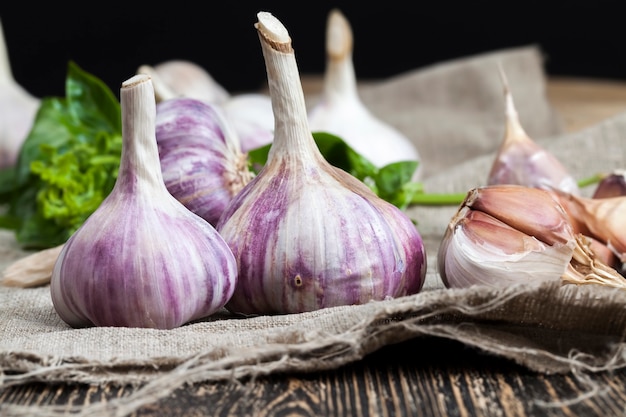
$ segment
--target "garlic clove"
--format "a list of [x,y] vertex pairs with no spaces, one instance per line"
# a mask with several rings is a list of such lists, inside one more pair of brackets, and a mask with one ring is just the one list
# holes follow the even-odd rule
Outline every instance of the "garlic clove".
[[578,195],[580,191],[577,183],[560,161],[551,153],[530,138],[520,123],[519,116],[513,100],[504,71],[500,67],[500,73],[504,87],[506,124],[504,138],[497,152],[486,181],[488,185],[505,184],[513,184],[546,189],[556,188],[566,192]]
[[589,236],[602,242],[617,255],[622,263],[626,262],[626,236],[623,231],[626,230],[626,196],[622,196],[602,198],[591,198],[554,191],[559,198],[560,202],[567,212],[576,231]]
[[0,147],[0,169],[8,168],[14,166],[17,161],[21,147],[28,135],[35,119],[40,103],[40,99],[32,95],[15,81],[11,69],[10,62],[2,25],[0,21]]
[[613,268],[605,263],[591,250],[591,242],[581,234],[575,232],[569,221],[568,214],[555,197],[552,191],[516,185],[493,185],[471,189],[446,229],[437,256],[438,271],[445,287],[467,287],[473,285],[484,285],[500,287],[516,284],[561,279],[561,282],[580,285],[597,284],[626,289],[626,280]]
[[279,314],[304,312],[333,306],[358,304],[416,293],[422,289],[426,271],[426,259],[422,239],[413,222],[398,208],[376,196],[367,186],[346,172],[332,166],[324,159],[316,145],[308,123],[304,96],[290,36],[283,24],[268,12],[259,12],[256,27],[265,61],[276,127],[267,162],[261,170],[230,203],[217,224],[217,228],[235,254],[239,270],[238,284],[227,308],[232,311],[249,314]]
[[617,169],[603,177],[597,185],[591,198],[604,198],[622,196],[626,196],[626,170],[622,169]]
[[485,285],[502,288],[521,283],[552,281],[563,275],[573,254],[574,246],[572,241],[550,245],[536,238],[514,228],[484,212],[472,210],[465,206],[457,215],[455,220],[446,231],[438,260],[438,271],[445,286],[449,288],[461,288],[476,285]]
[[191,98],[173,98],[157,104],[156,127],[156,136],[164,182],[170,193],[190,210],[214,225],[231,199],[250,181],[253,175],[248,165],[247,155],[241,151],[238,137],[219,106]]
[[[155,91],[160,100],[175,97],[186,97],[206,101],[212,103],[220,103],[224,102],[230,98],[230,93],[222,86],[202,67],[192,62],[184,60],[168,60],[160,63],[154,66],[146,65],[141,65],[136,73],[144,73],[150,75],[153,80]],[[163,97],[159,94],[163,92],[168,92]]]
[[396,129],[373,114],[363,103],[358,95],[357,82],[352,58],[353,46],[353,34],[349,23],[343,14],[337,9],[332,9],[328,16],[326,38],[326,66],[323,89],[320,100],[312,106],[308,116],[311,130],[331,133],[341,138],[358,153],[378,167],[401,161],[420,161],[413,178],[418,180],[422,171],[421,159],[417,149],[410,139]]
[[95,326],[118,326],[169,329],[210,315],[223,307],[233,293],[237,277],[237,265],[230,248],[210,224],[187,209],[168,192],[163,181],[155,135],[156,107],[153,88],[149,76],[140,73],[125,81],[121,88],[122,128],[123,144],[120,168],[114,188],[100,206],[64,244],[52,272],[50,289],[54,308],[64,321],[74,327]]

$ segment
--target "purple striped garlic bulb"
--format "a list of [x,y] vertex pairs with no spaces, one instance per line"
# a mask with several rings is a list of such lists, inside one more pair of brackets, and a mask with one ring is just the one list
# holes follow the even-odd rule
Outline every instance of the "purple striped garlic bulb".
[[247,156],[240,149],[238,138],[218,107],[200,100],[188,98],[174,98],[157,103],[156,126],[156,136],[164,182],[171,194],[189,209],[213,225],[216,224],[225,207],[230,201],[252,177],[248,164]]
[[364,184],[344,171],[334,167],[325,160],[316,145],[309,128],[304,97],[290,36],[281,22],[268,12],[259,12],[256,26],[265,60],[276,125],[275,135],[266,164],[258,174],[228,205],[217,225],[217,229],[231,247],[238,263],[239,278],[234,294],[226,307],[231,311],[249,314],[275,314],[304,312],[334,306],[359,304],[417,293],[423,288],[426,270],[426,258],[422,238],[412,220],[400,209],[378,197]]
[[576,195],[580,195],[580,189],[574,177],[570,175],[566,168],[556,157],[530,138],[522,126],[503,70],[499,69],[504,86],[506,126],[504,136],[488,174],[487,185],[511,184],[546,189],[557,189]]
[[234,291],[237,277],[236,261],[227,244],[209,223],[187,209],[168,192],[163,181],[155,135],[156,106],[153,88],[149,76],[142,74],[129,79],[121,85],[121,96],[123,148],[118,178],[112,191],[98,208],[68,240],[63,247],[54,266],[51,278],[51,295],[54,307],[62,319],[72,327],[99,326],[115,326],[171,329],[193,320],[204,318],[224,307]]

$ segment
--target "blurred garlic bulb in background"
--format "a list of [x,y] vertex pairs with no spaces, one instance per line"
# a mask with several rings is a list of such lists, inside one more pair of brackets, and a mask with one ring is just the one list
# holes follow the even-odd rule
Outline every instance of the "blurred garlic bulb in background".
[[504,87],[506,124],[504,137],[488,175],[487,185],[513,184],[546,189],[558,189],[577,195],[581,192],[576,181],[558,159],[528,136],[520,122],[504,71],[500,67],[500,73]]
[[222,86],[206,71],[198,65],[192,62],[184,60],[170,60],[158,64],[154,66],[142,65],[138,70],[138,72],[150,75],[153,80],[155,91],[158,97],[165,87],[167,90],[167,97],[160,97],[159,99],[175,97],[184,97],[207,101],[213,103],[221,103],[227,100],[230,96],[229,92]]
[[418,151],[410,139],[391,126],[373,115],[365,106],[358,95],[357,82],[352,58],[353,46],[353,34],[349,23],[339,10],[333,9],[328,16],[326,38],[326,48],[327,58],[323,89],[319,102],[312,106],[308,114],[310,127],[313,132],[325,132],[336,135],[342,139],[358,153],[366,158],[377,167],[382,167],[391,163],[402,161],[418,161],[419,163],[413,178],[420,178],[422,163]]
[[143,65],[138,68],[137,73],[144,73],[150,75],[153,81],[155,93],[158,102],[173,98],[191,98],[220,106],[226,118],[239,138],[241,150],[245,152],[269,144],[273,140],[274,122],[270,98],[267,94],[255,93],[230,94],[227,90],[214,80],[210,74],[197,64],[180,60],[165,61],[155,66]]
[[11,69],[10,62],[2,25],[0,21],[0,169],[11,167],[16,163],[21,147],[31,129],[40,104],[40,99],[33,96],[15,81]]

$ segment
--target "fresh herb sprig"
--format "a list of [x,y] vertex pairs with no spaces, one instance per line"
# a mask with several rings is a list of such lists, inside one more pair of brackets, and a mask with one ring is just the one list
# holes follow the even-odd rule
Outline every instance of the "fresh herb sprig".
[[44,248],[64,243],[71,235],[100,204],[113,188],[120,162],[122,140],[121,127],[121,113],[119,101],[109,88],[98,78],[84,71],[75,63],[70,60],[68,67],[65,98],[49,97],[42,100],[32,128],[23,145],[16,166],[0,172],[0,202],[7,207],[0,217],[0,227],[14,230],[18,242],[25,248]]

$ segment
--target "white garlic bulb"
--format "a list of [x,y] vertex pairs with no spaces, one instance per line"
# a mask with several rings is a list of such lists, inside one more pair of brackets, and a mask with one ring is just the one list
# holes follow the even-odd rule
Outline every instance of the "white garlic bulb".
[[21,147],[28,135],[35,119],[40,103],[40,99],[32,95],[16,82],[12,73],[2,25],[0,21],[0,169],[15,166]]
[[99,207],[65,243],[54,266],[51,279],[51,294],[54,307],[63,320],[73,327],[95,326],[119,326],[169,329],[210,315],[223,307],[232,294],[236,283],[237,271],[235,258],[226,243],[209,223],[187,209],[168,192],[163,181],[155,135],[156,108],[153,88],[149,76],[141,73],[122,83],[121,95],[123,147],[119,172],[114,188]]
[[328,17],[326,39],[327,58],[323,89],[320,100],[312,106],[308,116],[310,127],[314,132],[321,131],[333,134],[341,138],[358,153],[378,167],[401,161],[419,161],[413,179],[418,179],[422,171],[422,162],[416,147],[410,139],[396,129],[373,114],[362,102],[358,93],[355,71],[352,58],[353,46],[353,37],[352,30],[347,20],[339,10],[333,8]]
[[341,305],[359,304],[417,293],[423,286],[426,270],[426,258],[422,239],[413,222],[398,208],[376,196],[367,186],[346,172],[332,166],[325,160],[317,147],[308,124],[305,101],[290,36],[283,24],[268,12],[259,12],[256,25],[266,65],[276,127],[267,162],[258,174],[227,206],[216,227],[231,248],[238,262],[239,277],[235,292],[226,307],[232,311],[251,314],[294,313]]

